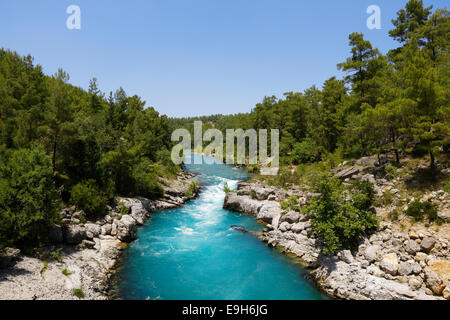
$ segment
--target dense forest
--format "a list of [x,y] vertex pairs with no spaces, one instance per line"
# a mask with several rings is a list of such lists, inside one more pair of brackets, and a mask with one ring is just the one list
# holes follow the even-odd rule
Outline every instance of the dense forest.
[[158,114],[153,108],[144,108],[146,103],[137,96],[128,96],[122,88],[106,96],[99,91],[96,79],[92,79],[87,92],[68,83],[69,75],[60,69],[54,76],[45,76],[40,65],[34,65],[32,56],[22,57],[13,52],[1,49],[0,57],[0,245],[18,245],[36,241],[46,234],[46,228],[58,219],[57,210],[64,205],[74,205],[83,210],[92,218],[105,212],[106,205],[112,201],[115,195],[142,195],[150,198],[160,196],[163,191],[157,177],[174,175],[178,169],[170,160],[171,129],[167,118]]
[[429,156],[430,167],[434,169],[436,156],[443,152],[448,152],[450,145],[450,86],[449,45],[450,29],[449,10],[440,8],[433,12],[431,7],[424,7],[422,1],[410,0],[393,21],[394,28],[388,34],[400,44],[384,55],[359,33],[349,34],[350,56],[336,67],[348,74],[343,80],[333,77],[325,81],[321,89],[314,86],[302,92],[287,92],[282,99],[274,96],[266,97],[250,113],[225,116],[221,115],[178,119],[171,119],[171,123],[178,127],[183,126],[193,131],[193,120],[202,120],[204,130],[214,127],[224,131],[228,128],[281,129],[280,155],[284,165],[314,162],[325,158],[336,159],[356,158],[361,156],[393,152],[398,163],[402,154],[410,153]]
[[350,56],[336,67],[347,75],[343,80],[333,77],[325,81],[321,89],[314,86],[302,92],[287,92],[283,98],[266,97],[249,113],[191,118],[170,119],[160,115],[137,96],[128,96],[122,88],[107,96],[99,90],[97,80],[93,77],[87,91],[69,84],[69,75],[62,70],[53,76],[44,75],[41,65],[35,65],[31,56],[20,57],[16,52],[0,49],[0,248],[7,245],[20,246],[45,240],[47,228],[59,220],[57,211],[63,206],[74,205],[83,210],[92,218],[104,213],[107,204],[112,202],[115,195],[137,195],[153,198],[163,193],[159,177],[174,176],[179,169],[170,160],[172,129],[183,127],[193,130],[193,120],[203,120],[203,130],[214,127],[221,130],[237,128],[280,129],[281,144],[280,148],[281,162],[284,167],[318,162],[325,160],[336,163],[340,160],[388,152],[394,153],[397,163],[406,154],[416,154],[429,158],[430,170],[434,170],[436,159],[441,153],[448,153],[450,146],[450,68],[449,64],[450,22],[448,9],[425,8],[420,0],[410,0],[393,21],[394,28],[388,34],[400,44],[384,55],[359,33],[349,34]]

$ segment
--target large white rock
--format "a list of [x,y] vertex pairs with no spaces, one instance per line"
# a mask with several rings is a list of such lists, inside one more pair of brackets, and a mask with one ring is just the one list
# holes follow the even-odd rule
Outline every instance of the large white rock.
[[373,245],[366,248],[364,254],[365,258],[370,262],[373,262],[377,260],[378,256],[378,252],[380,248],[378,245]]
[[392,275],[396,275],[398,271],[399,266],[397,254],[395,253],[391,253],[384,256],[380,264],[381,269],[386,272]]
[[260,209],[263,205],[263,202],[258,201],[254,200],[247,196],[239,196],[235,193],[228,193],[225,198],[224,204],[224,208],[232,211],[246,213],[246,214],[257,215]]

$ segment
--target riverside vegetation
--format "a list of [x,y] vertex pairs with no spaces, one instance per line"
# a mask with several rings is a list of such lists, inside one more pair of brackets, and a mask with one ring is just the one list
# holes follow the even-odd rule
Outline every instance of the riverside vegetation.
[[[165,208],[158,201],[162,197],[172,205],[179,205],[198,192],[198,187],[170,161],[170,134],[174,128],[184,127],[193,131],[193,120],[203,120],[203,129],[280,129],[280,171],[276,177],[258,176],[259,169],[265,164],[246,168],[255,175],[255,183],[288,192],[289,196],[278,196],[277,191],[262,199],[255,188],[249,187],[235,193],[227,191],[226,205],[231,209],[255,214],[270,225],[262,240],[296,250],[289,241],[313,241],[298,254],[314,265],[319,256],[342,256],[341,261],[350,261],[342,274],[351,279],[352,270],[363,278],[372,273],[385,280],[409,283],[419,294],[378,291],[379,295],[360,294],[372,288],[344,290],[335,283],[346,283],[346,277],[320,275],[325,284],[334,288],[336,296],[347,298],[373,298],[424,297],[421,293],[449,296],[446,276],[439,276],[448,265],[448,250],[450,114],[449,51],[450,20],[448,9],[425,8],[420,0],[410,0],[393,21],[394,27],[388,34],[400,44],[384,55],[359,33],[349,34],[350,56],[337,67],[348,74],[344,79],[329,78],[320,89],[314,86],[302,92],[289,92],[281,99],[266,96],[250,113],[173,119],[160,115],[137,96],[128,97],[122,88],[107,96],[99,91],[96,79],[92,79],[88,92],[69,84],[69,76],[62,70],[52,76],[46,76],[30,56],[23,57],[4,49],[0,51],[0,250],[11,256],[17,254],[15,247],[38,256],[38,248],[53,242],[55,233],[71,243],[101,247],[93,239],[112,242],[131,241],[137,216],[129,220],[131,204],[124,209],[120,196],[140,196],[154,204],[153,208]],[[399,275],[397,256],[416,271]],[[172,194],[169,184],[180,178],[184,186]],[[245,196],[248,191],[249,202],[242,207],[239,199],[232,205],[235,196]],[[273,221],[273,210],[285,224]],[[438,261],[447,261],[443,268],[433,267]],[[381,280],[370,278],[372,282],[384,288]],[[362,255],[369,258],[352,266]],[[259,201],[270,202],[263,211]],[[101,226],[92,232],[90,222]],[[291,211],[302,217],[289,219]]]

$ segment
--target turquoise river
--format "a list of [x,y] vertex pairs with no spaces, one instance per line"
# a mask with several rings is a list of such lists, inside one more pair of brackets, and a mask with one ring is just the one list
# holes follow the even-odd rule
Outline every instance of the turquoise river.
[[185,170],[198,174],[197,180],[203,187],[199,197],[176,209],[155,212],[152,217],[138,232],[138,239],[126,250],[123,261],[116,278],[116,293],[121,299],[144,300],[311,300],[326,299],[313,284],[304,278],[305,271],[294,260],[267,246],[254,235],[230,229],[233,224],[252,230],[259,231],[262,227],[254,217],[228,211],[222,208],[225,195],[223,190],[226,182],[230,188],[235,189],[239,181],[249,178],[246,172],[224,164],[215,163],[198,165],[185,165]]

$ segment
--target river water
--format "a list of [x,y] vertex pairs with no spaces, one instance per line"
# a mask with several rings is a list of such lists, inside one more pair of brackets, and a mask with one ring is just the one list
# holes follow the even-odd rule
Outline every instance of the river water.
[[[185,169],[198,174],[197,180],[204,186],[199,197],[180,208],[156,212],[146,225],[139,229],[138,238],[125,252],[123,263],[117,274],[116,288],[117,294],[121,299],[146,300],[232,300],[236,299],[265,300],[313,300],[326,298],[308,281],[303,278],[305,271],[293,260],[274,249],[269,248],[254,235],[230,229],[233,224],[255,231],[262,229],[254,217],[231,212],[222,208],[225,195],[223,189],[226,182],[231,189],[236,189],[238,181],[248,178],[247,172],[219,163],[211,165],[186,165]],[[203,157],[198,154],[192,157]]]

